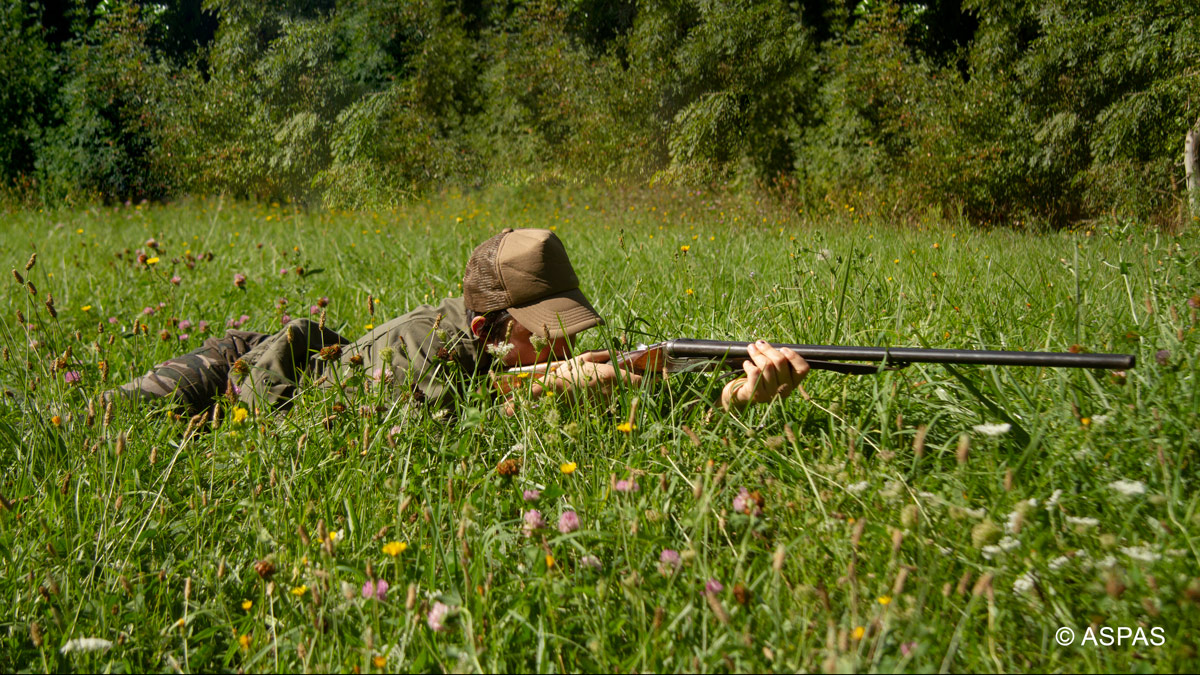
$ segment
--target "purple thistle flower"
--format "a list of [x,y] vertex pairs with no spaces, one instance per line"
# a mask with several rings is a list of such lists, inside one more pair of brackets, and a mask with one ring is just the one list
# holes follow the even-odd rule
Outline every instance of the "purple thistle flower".
[[725,587],[715,578],[710,578],[705,584],[705,592],[714,595],[721,593]]
[[118,323],[120,321],[115,317],[109,317],[108,319],[108,323],[114,325]]
[[577,513],[572,510],[562,512],[558,524],[558,531],[563,534],[568,534],[579,529],[580,523]]
[[147,316],[151,316],[155,313],[155,309],[147,306],[142,310],[142,314]]
[[280,317],[280,321],[281,325],[285,325],[289,323],[291,319],[290,315],[286,314],[284,314]]
[[380,601],[386,600],[386,596],[389,586],[388,581],[381,579],[374,581],[368,579],[363,586],[362,591],[362,597],[366,599],[376,598]]
[[524,524],[523,528],[527,537],[532,535],[532,533],[538,530],[544,529],[546,525],[545,519],[539,511],[535,509],[531,509],[524,514]]
[[524,501],[528,502],[532,502],[537,501],[540,497],[542,493],[538,490],[523,490],[523,497]]
[[440,602],[435,602],[428,612],[427,619],[427,624],[429,628],[435,632],[442,632],[446,629],[445,622],[448,616],[450,609],[448,606]]
[[1158,365],[1162,366],[1166,366],[1169,362],[1171,354],[1168,350],[1163,349],[1156,352],[1155,355],[1155,360]]
[[321,310],[321,308],[316,305],[312,305],[309,309],[310,313],[310,316],[319,314]]
[[187,333],[180,333],[177,338],[181,341],[185,341],[189,339],[190,335]]
[[81,378],[81,373],[78,371],[71,371],[64,373],[64,382],[69,384],[79,382]]
[[634,479],[620,479],[614,485],[614,490],[624,493],[635,492],[639,490],[639,487]]
[[193,325],[191,321],[186,319],[179,322],[178,326],[179,330],[184,331],[188,330]]
[[175,275],[171,277],[170,282],[174,285],[178,285],[181,283],[181,279],[182,278],[177,275]]
[[285,267],[281,268],[280,268],[279,272],[280,276],[284,276],[288,274],[289,270]]
[[242,314],[239,318],[238,323],[239,321],[239,325],[241,325],[248,321],[250,317],[248,315]]

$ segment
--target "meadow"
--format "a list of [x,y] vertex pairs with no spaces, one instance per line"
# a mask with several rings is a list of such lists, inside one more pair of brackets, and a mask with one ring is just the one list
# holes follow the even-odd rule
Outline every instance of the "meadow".
[[[1200,236],[1107,219],[1058,233],[978,228],[937,215],[897,217],[886,204],[833,203],[813,214],[751,196],[667,190],[507,189],[435,196],[388,212],[344,212],[213,199],[4,214],[0,255],[14,273],[0,285],[0,388],[0,668],[15,671],[1031,671],[1195,671],[1200,608],[1198,528]],[[289,412],[222,406],[199,421],[160,405],[103,405],[99,394],[233,326],[272,333],[287,319],[316,317],[323,297],[328,325],[351,338],[420,304],[459,294],[462,268],[473,246],[506,226],[555,228],[606,324],[583,337],[583,348],[620,348],[677,337],[843,344],[1133,353],[1138,366],[1125,372],[919,365],[866,377],[813,372],[801,395],[731,415],[712,409],[720,378],[687,374],[619,390],[611,401],[545,402],[507,417],[485,390],[470,391],[448,415],[359,377],[341,391],[309,389]],[[1075,632],[1071,645],[1055,642],[1064,626]]]

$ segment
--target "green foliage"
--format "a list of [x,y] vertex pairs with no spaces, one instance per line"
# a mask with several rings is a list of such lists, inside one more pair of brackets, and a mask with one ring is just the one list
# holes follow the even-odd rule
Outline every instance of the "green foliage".
[[0,97],[0,113],[16,121],[0,132],[0,178],[50,202],[73,194],[117,199],[215,193],[356,207],[388,205],[438,188],[499,183],[579,182],[776,184],[793,191],[788,198],[810,206],[864,190],[913,214],[932,207],[962,212],[978,222],[1030,222],[1061,225],[1112,211],[1169,225],[1182,203],[1181,145],[1184,132],[1198,117],[1200,8],[1185,0],[1066,2],[1059,0],[942,0],[666,2],[385,0],[209,0],[160,4],[80,1],[33,10],[18,0],[5,0],[0,70],[10,85]]
[[35,156],[34,147],[51,113],[51,106],[47,104],[55,83],[55,57],[43,37],[37,14],[33,13],[32,6],[21,0],[4,0],[0,5],[0,60],[0,79],[4,84],[0,89],[0,120],[6,120],[0,127],[0,186],[31,173],[34,167]]
[[46,129],[37,144],[37,171],[41,192],[49,201],[77,195],[107,199],[133,199],[162,197],[177,187],[175,165],[159,152],[158,138],[167,112],[161,106],[169,80],[169,69],[157,60],[146,44],[146,25],[141,19],[137,5],[118,1],[105,6],[85,35],[69,44],[64,58],[68,69],[57,102],[61,123]]

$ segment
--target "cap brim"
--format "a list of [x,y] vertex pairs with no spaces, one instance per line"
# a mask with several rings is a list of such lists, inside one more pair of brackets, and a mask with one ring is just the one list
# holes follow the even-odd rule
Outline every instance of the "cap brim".
[[584,330],[603,324],[603,320],[579,289],[575,288],[568,291],[544,298],[532,303],[508,308],[509,313],[526,328],[536,335],[553,338],[572,336]]

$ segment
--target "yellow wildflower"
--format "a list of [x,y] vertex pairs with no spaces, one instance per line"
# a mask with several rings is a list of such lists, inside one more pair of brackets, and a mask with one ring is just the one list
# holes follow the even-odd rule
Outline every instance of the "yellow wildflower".
[[878,597],[877,600],[878,603],[885,606],[889,604],[892,600],[890,596],[884,595]]
[[685,253],[689,251],[691,246],[687,245],[681,245],[680,247],[680,251]]
[[546,565],[548,569],[555,567],[555,561],[554,557],[550,554],[546,554],[545,559]]
[[624,433],[630,433],[637,426],[629,422],[624,422],[617,425],[617,430]]
[[236,424],[240,424],[244,422],[247,418],[249,413],[245,408],[241,407],[236,407],[233,412],[233,422]]
[[244,651],[248,650],[252,641],[252,640],[249,634],[243,634],[238,637],[238,641],[241,648]]
[[160,258],[156,256],[157,257],[151,257],[146,260],[146,264],[150,265],[157,264],[160,260]]
[[371,323],[367,323],[369,324],[365,324],[364,329],[368,331],[373,330],[375,324]]
[[689,288],[687,290],[686,288],[685,294],[689,296],[693,295],[694,293],[693,289]]
[[560,465],[560,469],[561,473],[569,475],[576,471],[578,465],[574,462],[565,462]]
[[378,655],[373,657],[373,665],[378,669],[383,669],[386,665],[387,662],[386,657]]
[[308,590],[306,585],[303,585],[292,588],[290,592],[295,596],[299,597],[304,595]]
[[865,628],[862,626],[857,626],[853,631],[852,636],[854,640],[861,640],[865,633]]
[[383,546],[383,552],[387,555],[395,557],[407,550],[408,546],[405,542],[392,541]]
[[51,416],[51,423],[56,427],[61,427],[62,421],[61,417],[57,415]]
[[87,312],[91,310],[93,306],[89,305],[85,305],[80,308],[82,312]]
[[244,611],[248,611],[253,607],[253,602],[247,599],[242,602],[241,606]]

